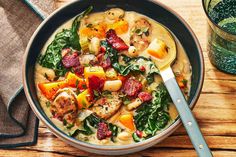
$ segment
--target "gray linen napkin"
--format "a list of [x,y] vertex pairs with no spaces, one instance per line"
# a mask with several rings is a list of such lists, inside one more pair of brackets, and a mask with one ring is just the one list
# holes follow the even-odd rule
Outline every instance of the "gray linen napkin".
[[[37,140],[38,121],[29,106],[24,93],[22,89],[22,59],[24,51],[31,36],[36,28],[40,24],[41,20],[23,1],[19,0],[0,0],[0,147],[11,147],[27,145],[34,144]],[[34,9],[38,9],[45,17],[52,12],[54,8],[53,0],[29,0],[33,5]]]

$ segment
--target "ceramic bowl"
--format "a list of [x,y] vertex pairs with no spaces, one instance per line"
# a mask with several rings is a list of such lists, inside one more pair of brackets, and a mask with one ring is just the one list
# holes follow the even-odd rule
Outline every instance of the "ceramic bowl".
[[196,103],[201,91],[204,77],[204,68],[202,52],[198,40],[191,29],[184,20],[171,9],[159,3],[148,0],[98,0],[82,0],[78,1],[74,1],[57,10],[43,21],[34,33],[29,42],[24,56],[23,73],[23,78],[24,88],[27,98],[32,109],[38,118],[58,137],[67,143],[73,146],[86,151],[99,154],[116,155],[131,153],[143,150],[163,140],[171,134],[180,126],[181,122],[179,118],[170,126],[157,135],[142,142],[127,145],[115,146],[104,146],[91,144],[69,137],[56,127],[45,114],[40,105],[36,94],[36,90],[34,82],[34,69],[37,57],[47,40],[58,27],[68,20],[74,17],[91,5],[94,7],[93,12],[97,12],[104,11],[110,8],[118,7],[128,11],[135,11],[145,15],[159,22],[164,25],[174,33],[181,43],[186,51],[192,67],[192,84],[189,101],[188,100],[190,108],[193,108]]

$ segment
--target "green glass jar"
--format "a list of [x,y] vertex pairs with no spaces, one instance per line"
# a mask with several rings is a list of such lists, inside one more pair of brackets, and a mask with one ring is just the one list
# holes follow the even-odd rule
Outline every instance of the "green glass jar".
[[236,74],[236,0],[203,0],[203,6],[206,14],[208,18],[208,55],[212,64],[222,71],[233,74]]

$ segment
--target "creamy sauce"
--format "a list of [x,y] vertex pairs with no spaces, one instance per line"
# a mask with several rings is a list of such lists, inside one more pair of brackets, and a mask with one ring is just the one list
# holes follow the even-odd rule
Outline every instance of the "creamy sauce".
[[[120,145],[129,144],[134,142],[132,138],[132,132],[121,124],[118,120],[119,116],[126,113],[131,113],[132,115],[134,111],[128,111],[125,106],[122,106],[112,117],[108,119],[108,122],[115,124],[124,130],[117,136],[116,141],[118,141],[114,143],[108,138],[101,140],[97,140],[96,133],[88,136],[81,134],[77,136],[78,139],[83,141],[95,144],[106,145]],[[45,72],[49,78],[54,78],[55,74],[53,70],[46,68],[42,67],[37,63],[35,67],[35,84],[37,88],[37,94],[41,105],[43,109],[46,114],[52,121],[56,126],[66,133],[69,131],[63,126],[62,122],[52,116],[50,108],[46,106],[48,99],[43,96],[38,87],[38,83],[49,82],[45,77]],[[184,77],[187,81],[187,90],[188,95],[190,90],[191,84],[191,68],[190,63],[185,51],[180,43],[176,37],[175,39],[177,47],[177,58],[175,62],[172,67],[174,72],[183,74]],[[128,21],[129,26],[133,25],[135,21],[141,17],[148,19],[152,26],[151,41],[157,38],[165,42],[170,49],[173,45],[170,38],[165,33],[166,31],[159,27],[154,20],[142,15],[135,12],[126,12],[124,19]],[[55,34],[59,32],[65,28],[70,28],[72,20],[70,20],[64,24],[56,30],[53,34],[48,40],[41,52],[43,54],[49,44],[54,38]],[[94,13],[89,15],[89,19],[83,19],[81,23],[81,28],[85,26],[85,20],[97,21],[98,23],[104,20],[104,13]],[[169,109],[169,113],[172,120],[168,123],[167,127],[174,122],[178,115],[174,105],[170,103]],[[155,82],[151,84],[148,88],[155,89],[162,80],[159,75],[155,75]],[[119,35],[127,44],[131,42],[129,36],[131,29],[127,33]],[[71,130],[77,129],[74,126]],[[59,78],[60,81],[65,78]],[[109,23],[109,19],[105,22]],[[157,134],[160,132],[162,131],[158,131]],[[93,130],[95,132],[97,131]]]

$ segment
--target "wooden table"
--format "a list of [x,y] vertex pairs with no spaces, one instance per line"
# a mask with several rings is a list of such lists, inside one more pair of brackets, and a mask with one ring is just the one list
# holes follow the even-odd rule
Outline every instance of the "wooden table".
[[[209,61],[207,54],[206,46],[207,42],[206,38],[207,24],[205,16],[201,4],[201,0],[163,0],[165,1],[158,0],[170,7],[182,16],[192,28],[196,34],[199,40],[203,50],[205,62],[205,80],[201,96],[196,106],[193,111],[204,135],[215,157],[236,156],[236,76],[225,74],[213,67]],[[21,147],[10,150],[0,150],[0,156],[20,156],[24,157],[29,156],[63,157],[80,156],[96,156],[94,155],[77,149],[65,143],[56,137],[40,122],[38,143],[35,146]],[[175,133],[162,142],[144,151],[127,156],[147,156],[170,157],[190,157],[197,156],[187,135],[185,129],[181,126]],[[67,0],[57,0],[57,7],[63,5]]]

